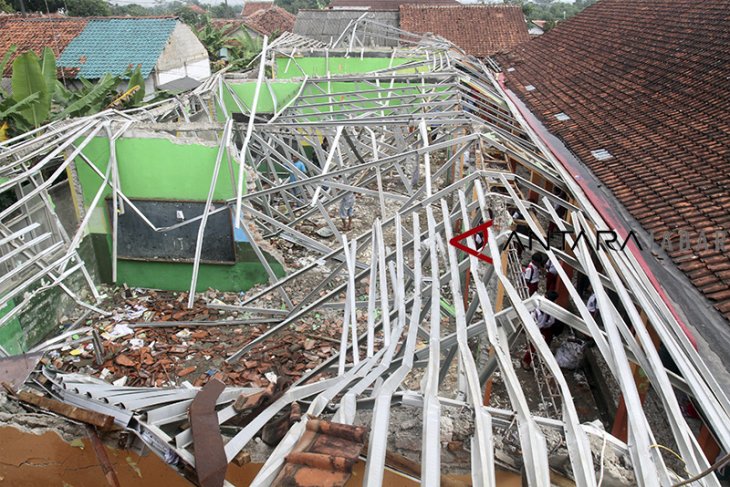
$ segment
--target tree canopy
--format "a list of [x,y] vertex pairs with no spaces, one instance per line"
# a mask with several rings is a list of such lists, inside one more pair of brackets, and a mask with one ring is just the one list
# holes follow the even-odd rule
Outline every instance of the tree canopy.
[[68,15],[78,17],[101,16],[108,16],[112,15],[112,10],[110,4],[104,0],[66,0],[66,4],[68,8]]
[[573,3],[559,2],[554,2],[551,0],[526,1],[522,0],[504,0],[505,3],[520,5],[525,15],[528,20],[543,20],[547,21],[545,30],[552,28],[557,22],[566,20],[580,12],[585,8],[597,1],[595,0],[577,0]]

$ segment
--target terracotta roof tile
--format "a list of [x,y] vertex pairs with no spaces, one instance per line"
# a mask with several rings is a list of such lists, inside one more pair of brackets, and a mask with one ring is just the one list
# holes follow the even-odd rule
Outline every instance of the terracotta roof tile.
[[244,2],[243,8],[241,12],[241,17],[248,17],[256,12],[260,10],[266,10],[274,5],[273,1],[248,1]]
[[360,8],[374,10],[398,10],[401,5],[413,4],[426,5],[458,5],[459,3],[455,0],[332,0],[328,8]]
[[44,47],[49,46],[53,51],[57,58],[66,47],[84,28],[89,20],[82,18],[36,17],[21,18],[13,16],[4,20],[0,32],[0,53],[4,54],[13,44],[17,45],[18,49],[8,64],[5,74],[9,74],[12,69],[12,62],[17,55],[31,50],[40,55]]
[[257,11],[245,19],[246,23],[258,31],[270,36],[280,34],[284,32],[292,32],[296,18],[294,15],[277,6],[273,6],[267,9]]
[[[606,184],[640,223],[660,239],[664,231],[688,230],[694,245],[701,231],[705,232],[711,249],[693,252],[697,260],[683,263],[687,253],[680,250],[678,236],[669,255],[724,316],[730,320],[730,251],[730,140],[730,28],[730,0],[644,0],[602,0],[560,26],[498,58],[505,71],[507,86],[518,94],[551,131]],[[613,154],[613,159],[598,162],[590,152],[602,148]],[[726,250],[715,250],[715,230],[724,232]],[[561,111],[571,116],[571,123],[560,122],[553,116]],[[535,91],[526,91],[525,85],[534,85]]]
[[471,5],[449,6],[403,5],[400,8],[400,21],[401,29],[416,33],[432,33],[445,38],[462,48],[469,54],[479,57],[486,57],[509,49],[530,39],[522,11],[519,6],[503,5]]

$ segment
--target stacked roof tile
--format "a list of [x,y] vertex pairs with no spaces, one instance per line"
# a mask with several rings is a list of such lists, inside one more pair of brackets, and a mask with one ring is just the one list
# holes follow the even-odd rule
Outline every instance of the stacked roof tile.
[[401,5],[410,4],[433,5],[458,5],[459,3],[455,0],[332,0],[328,8],[357,8],[375,10],[398,10]]
[[418,5],[401,5],[400,10],[400,29],[416,33],[432,33],[447,39],[462,48],[469,54],[479,57],[486,57],[509,49],[530,39],[522,10],[519,6],[505,5],[470,5],[448,6]]
[[[668,253],[676,264],[725,317],[730,320],[730,100],[730,0],[602,0],[559,27],[499,58],[505,73],[507,86],[517,93],[552,132],[606,184],[625,207],[661,243],[666,232],[672,232]],[[688,232],[691,249],[679,237],[679,230]],[[705,234],[707,246],[700,240]]]

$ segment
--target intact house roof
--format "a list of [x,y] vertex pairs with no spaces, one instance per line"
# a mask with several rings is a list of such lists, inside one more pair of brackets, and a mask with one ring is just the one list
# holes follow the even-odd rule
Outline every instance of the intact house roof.
[[[148,77],[169,41],[178,21],[175,17],[155,17],[133,18],[129,17],[83,18],[44,17],[16,18],[4,20],[0,35],[0,53],[4,53],[14,44],[18,46],[15,56],[31,50],[39,54],[45,46],[52,48],[57,58],[57,65],[68,76],[95,79],[107,74],[120,75],[139,65],[144,77]],[[6,76],[11,72],[12,61],[6,69]]]
[[254,13],[260,10],[266,10],[274,5],[273,0],[269,1],[248,1],[244,2],[243,8],[241,12],[241,17],[248,17]]
[[[672,248],[666,248],[668,255],[718,311],[730,320],[730,254],[727,241],[724,250],[713,238],[718,231],[730,242],[730,72],[730,0],[694,0],[602,0],[560,26],[498,58],[505,73],[506,86],[517,93],[544,125],[568,147],[612,192],[637,221],[661,244],[665,232],[670,232]],[[688,231],[693,249],[680,249],[679,230]],[[709,245],[702,245],[700,232],[705,232]]]
[[131,68],[141,66],[142,75],[146,78],[155,66],[177,23],[176,18],[116,18],[104,19],[91,19],[84,30],[67,45],[58,61],[59,67],[79,69],[77,76],[92,79],[101,77],[106,73],[121,75]]
[[293,32],[296,16],[277,6],[271,6],[270,8],[256,11],[245,19],[247,24],[256,30],[267,35],[271,35],[280,34],[284,32]]
[[[366,18],[395,28],[399,28],[399,11],[349,10],[309,10],[301,9],[297,14],[293,32],[300,35],[326,43],[338,38],[349,25],[351,21],[357,21],[364,13]],[[387,42],[381,40],[381,44],[392,46],[398,43],[397,38]]]
[[374,10],[398,10],[401,5],[411,4],[428,5],[460,5],[456,0],[334,0],[329,4],[329,8],[362,8]]
[[456,44],[468,53],[477,57],[487,57],[506,50],[530,39],[523,13],[519,6],[505,5],[460,5],[454,6],[432,5],[411,5],[405,4],[400,6],[400,29],[416,33],[430,33],[438,35]]
[[23,18],[12,16],[8,16],[0,19],[0,54],[4,55],[13,44],[19,47],[9,61],[4,74],[9,75],[12,70],[12,61],[19,55],[25,52],[33,51],[40,56],[44,47],[48,46],[52,49],[57,58],[66,47],[85,27],[88,21],[86,18],[71,18],[47,17],[43,18],[37,17]]

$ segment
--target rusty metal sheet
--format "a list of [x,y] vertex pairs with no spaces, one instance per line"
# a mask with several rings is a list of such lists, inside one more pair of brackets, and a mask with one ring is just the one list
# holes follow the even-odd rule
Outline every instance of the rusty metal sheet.
[[32,353],[0,358],[0,383],[6,382],[12,385],[14,389],[20,388],[26,380],[30,374],[35,368],[43,354],[41,351],[40,352]]
[[226,457],[223,440],[218,422],[218,417],[215,409],[216,401],[225,388],[225,384],[217,379],[211,379],[196,396],[190,405],[189,413],[193,439],[194,455],[198,482],[201,487],[220,487],[224,485],[225,477],[228,463]]

